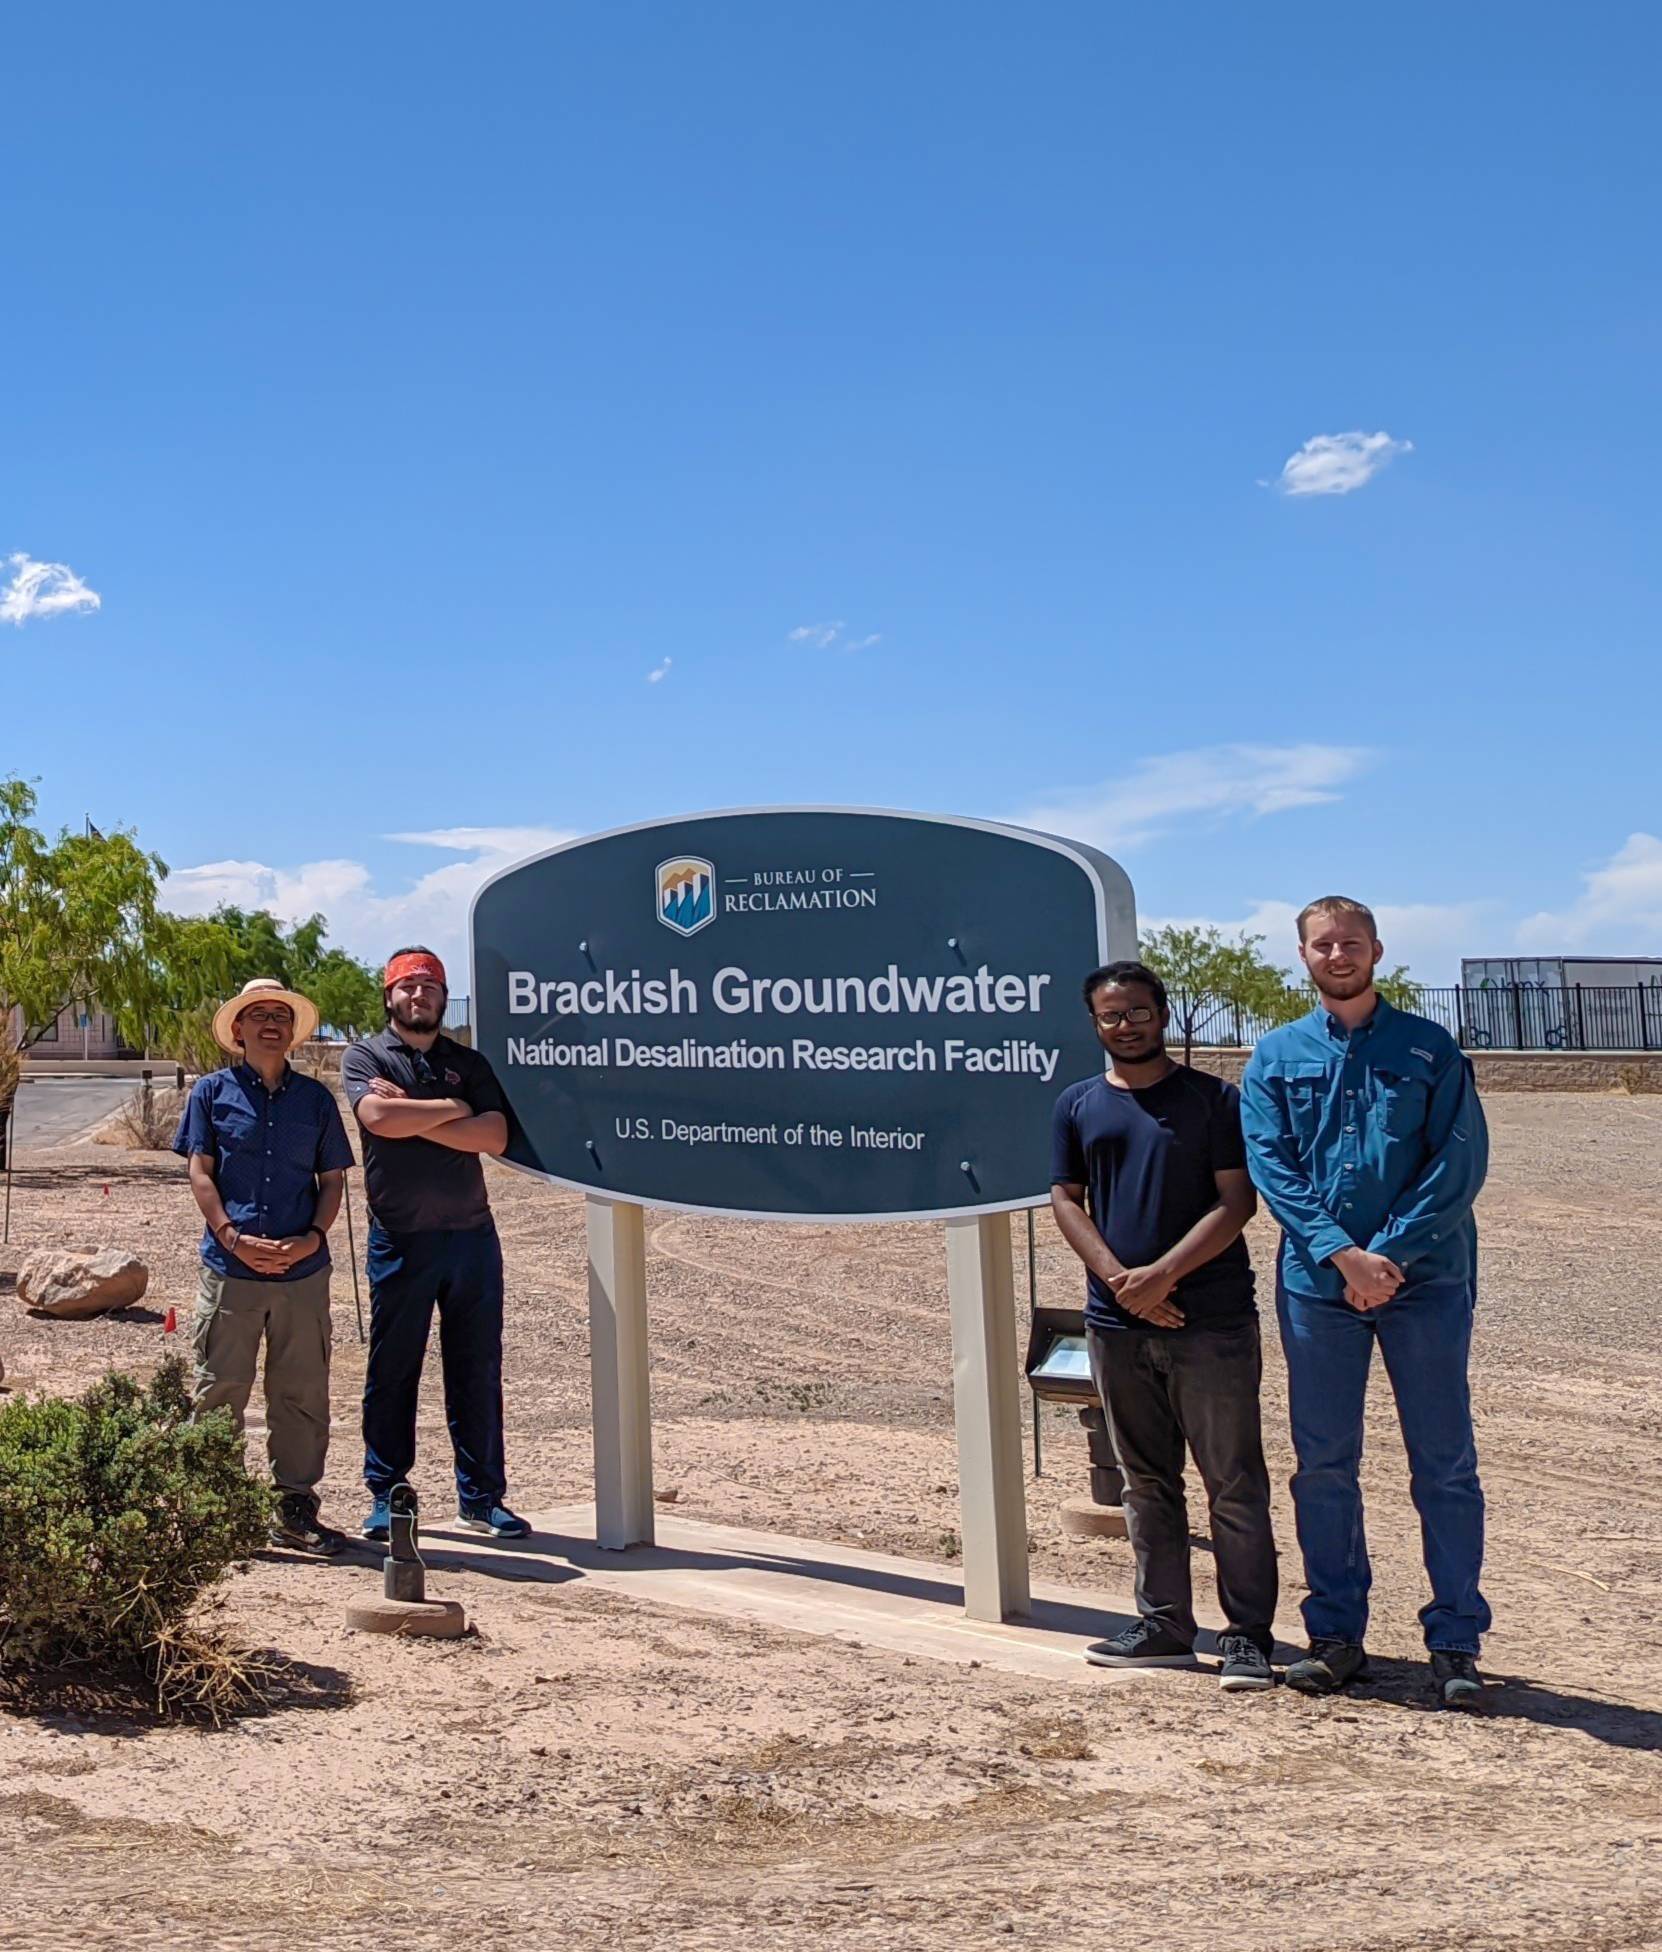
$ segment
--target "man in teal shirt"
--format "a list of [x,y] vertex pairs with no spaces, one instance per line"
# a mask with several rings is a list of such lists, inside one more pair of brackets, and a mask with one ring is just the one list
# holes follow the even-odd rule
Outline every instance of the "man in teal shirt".
[[1300,953],[1321,998],[1315,1011],[1259,1041],[1242,1082],[1242,1116],[1250,1176],[1283,1229],[1277,1284],[1278,1318],[1288,1370],[1292,1435],[1299,1465],[1291,1485],[1309,1592],[1303,1610],[1311,1648],[1285,1678],[1303,1693],[1328,1693],[1366,1673],[1363,1643],[1371,1581],[1359,1484],[1365,1393],[1375,1342],[1384,1360],[1402,1427],[1433,1597],[1420,1615],[1442,1705],[1478,1709],[1488,1704],[1475,1660],[1491,1615],[1479,1589],[1485,1520],[1466,1379],[1478,1259],[1472,1208],[1487,1168],[1487,1132],[1469,1061],[1441,1025],[1387,1004],[1373,985],[1382,952],[1371,911],[1337,895],[1313,902],[1299,917]]

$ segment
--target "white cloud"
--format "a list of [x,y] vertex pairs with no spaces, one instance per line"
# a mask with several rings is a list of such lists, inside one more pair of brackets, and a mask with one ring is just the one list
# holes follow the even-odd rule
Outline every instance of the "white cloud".
[[72,613],[91,613],[101,608],[101,597],[65,564],[40,562],[20,551],[5,558],[3,567],[11,572],[10,580],[0,587],[0,620],[18,626],[30,620]]
[[1229,744],[1143,758],[1116,779],[1035,802],[1012,817],[1018,824],[1067,835],[1104,848],[1131,848],[1184,819],[1259,816],[1337,800],[1340,788],[1361,773],[1370,756],[1363,748],[1306,743],[1286,746]]
[[830,622],[798,626],[787,632],[787,642],[805,644],[817,649],[829,648],[846,626],[841,619]]
[[382,891],[364,863],[346,859],[321,860],[286,868],[253,861],[226,860],[173,870],[161,888],[162,906],[178,914],[203,914],[222,903],[269,911],[287,923],[321,911],[329,921],[329,941],[377,964],[400,942],[419,941],[429,944],[447,964],[454,993],[465,992],[468,982],[467,912],[474,892],[485,879],[519,859],[577,837],[566,830],[526,827],[463,827],[388,835],[389,839],[466,856],[423,874],[404,890]]
[[672,657],[666,655],[659,665],[650,670],[646,675],[646,681],[650,684],[659,684],[668,673],[673,662]]
[[786,642],[822,651],[834,648],[846,652],[858,652],[876,645],[882,641],[882,633],[875,632],[855,638],[848,638],[843,635],[848,626],[842,619],[797,626],[787,633]]
[[1518,948],[1548,954],[1570,949],[1614,955],[1652,953],[1662,950],[1662,838],[1635,831],[1604,864],[1585,873],[1581,895],[1563,911],[1541,911],[1520,922],[1516,932]]
[[1286,461],[1274,485],[1288,496],[1345,495],[1367,484],[1394,456],[1413,451],[1413,442],[1393,440],[1384,430],[1370,434],[1359,431],[1312,437]]

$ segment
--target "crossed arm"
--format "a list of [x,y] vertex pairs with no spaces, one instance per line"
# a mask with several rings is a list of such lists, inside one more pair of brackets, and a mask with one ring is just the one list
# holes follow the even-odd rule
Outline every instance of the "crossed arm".
[[506,1118],[496,1111],[476,1113],[460,1098],[413,1099],[393,1081],[378,1077],[372,1080],[355,1108],[360,1124],[381,1139],[396,1140],[419,1137],[460,1152],[500,1156],[509,1141]]
[[1051,1188],[1052,1209],[1061,1233],[1088,1269],[1105,1282],[1121,1307],[1154,1325],[1173,1328],[1183,1326],[1184,1315],[1169,1298],[1178,1281],[1222,1252],[1240,1233],[1256,1211],[1256,1197],[1249,1175],[1242,1167],[1214,1170],[1217,1200],[1170,1250],[1146,1267],[1128,1269],[1117,1259],[1099,1232],[1085,1206],[1085,1185],[1060,1181]]

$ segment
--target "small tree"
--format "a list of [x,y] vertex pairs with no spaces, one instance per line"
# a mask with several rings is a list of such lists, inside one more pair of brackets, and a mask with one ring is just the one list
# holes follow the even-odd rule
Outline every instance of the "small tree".
[[113,1012],[129,1039],[148,990],[154,948],[157,885],[166,868],[158,856],[141,851],[129,831],[73,833],[65,829],[52,841],[31,823],[37,799],[30,783],[18,777],[0,778],[0,1129],[6,1124],[20,1072],[20,1057],[50,1028],[65,1007],[99,1005]]
[[1245,1017],[1275,1023],[1291,1020],[1304,1006],[1297,992],[1290,988],[1286,973],[1262,955],[1263,936],[1243,933],[1228,942],[1217,928],[1166,926],[1141,938],[1141,956],[1167,985],[1173,1027],[1183,1036],[1185,1063],[1191,1060],[1195,1036],[1225,1014],[1237,1041],[1243,1040]]
[[1399,964],[1387,974],[1375,976],[1375,986],[1379,994],[1394,1007],[1417,1012],[1421,1006],[1421,986],[1412,979],[1406,965]]
[[286,928],[271,914],[223,905],[206,917],[158,916],[146,1019],[152,1040],[173,1059],[200,1073],[219,1068],[227,1059],[213,1037],[212,1022],[219,1004],[252,977],[271,976],[312,999],[323,1024],[351,1035],[378,1028],[383,1020],[382,993],[376,973],[341,949],[322,949],[326,920],[318,913]]
[[245,1467],[242,1438],[223,1410],[193,1423],[185,1365],[175,1358],[165,1362],[147,1387],[121,1372],[108,1375],[77,1399],[19,1397],[0,1407],[0,1666],[39,1667],[74,1660],[143,1670],[163,1707],[199,1708],[213,1715],[233,1707],[249,1693],[250,1668],[191,1626],[191,1614],[202,1595],[265,1542],[271,1494]]

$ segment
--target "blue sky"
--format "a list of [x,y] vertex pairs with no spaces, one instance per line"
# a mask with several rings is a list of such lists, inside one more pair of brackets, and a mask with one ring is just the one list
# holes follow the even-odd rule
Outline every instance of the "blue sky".
[[69,5],[10,17],[0,187],[10,247],[0,326],[0,657],[9,666],[0,769],[37,776],[47,819],[130,824],[171,863],[178,906],[229,896],[324,913],[361,953],[422,933],[456,954],[471,885],[516,851],[558,836],[701,807],[788,802],[875,804],[1044,820],[1119,855],[1148,917],[1252,921],[1285,942],[1290,909],[1334,887],[1377,902],[1391,952],[1446,980],[1462,953],[1662,951],[1662,812],[1657,783],[1659,175],[1652,97],[1662,26],[1653,8],[1231,6],[612,4],[603,7],[139,10]]

